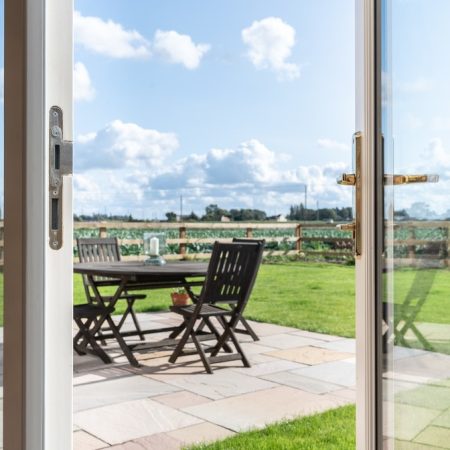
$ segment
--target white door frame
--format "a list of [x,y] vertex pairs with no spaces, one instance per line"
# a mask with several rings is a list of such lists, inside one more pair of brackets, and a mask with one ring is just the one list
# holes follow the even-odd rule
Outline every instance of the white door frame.
[[377,48],[376,40],[377,36],[377,0],[356,0],[356,131],[362,132],[361,175],[361,193],[362,197],[360,214],[361,226],[361,257],[356,260],[356,368],[357,394],[356,437],[358,450],[374,450],[383,448],[379,433],[380,413],[379,407],[380,385],[380,369],[379,356],[380,334],[377,329],[379,323],[376,319],[378,313],[376,300],[378,295],[377,258],[377,246],[381,245],[377,223],[377,212],[381,202],[377,201],[381,184],[377,181],[380,176],[378,144],[376,132],[377,117],[376,112],[377,90],[377,78],[376,74],[377,60],[376,54]]
[[5,449],[59,450],[72,448],[72,213],[72,176],[63,177],[63,244],[60,250],[51,250],[49,238],[49,109],[54,105],[61,107],[64,115],[63,140],[72,140],[72,0],[5,0],[5,355],[4,359],[5,387],[4,441]]

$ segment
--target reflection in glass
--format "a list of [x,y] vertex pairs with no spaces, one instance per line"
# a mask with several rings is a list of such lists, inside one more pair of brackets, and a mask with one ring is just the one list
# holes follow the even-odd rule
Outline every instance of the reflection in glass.
[[437,79],[444,73],[447,81],[450,75],[450,65],[430,56],[438,51],[448,53],[450,49],[450,39],[436,39],[447,32],[444,17],[450,18],[450,6],[441,1],[424,2],[420,1],[382,0],[380,91],[381,130],[385,175],[404,174],[432,174],[440,177],[422,178],[433,183],[387,184],[384,189],[384,247],[381,275],[383,284],[382,297],[383,324],[383,425],[384,447],[388,449],[407,449],[450,448],[450,300],[449,235],[450,222],[447,167],[450,162],[450,153],[444,149],[450,144],[450,132],[441,128],[437,137],[436,115],[450,116],[450,103],[444,99],[450,92],[448,81],[438,89],[433,89],[441,82]]

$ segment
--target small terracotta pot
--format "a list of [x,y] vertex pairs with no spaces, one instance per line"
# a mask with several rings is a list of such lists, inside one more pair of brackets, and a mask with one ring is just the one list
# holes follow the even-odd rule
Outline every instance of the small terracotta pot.
[[171,293],[171,295],[172,301],[174,306],[185,306],[189,304],[190,297],[189,296],[187,293],[179,293],[173,292],[175,293]]

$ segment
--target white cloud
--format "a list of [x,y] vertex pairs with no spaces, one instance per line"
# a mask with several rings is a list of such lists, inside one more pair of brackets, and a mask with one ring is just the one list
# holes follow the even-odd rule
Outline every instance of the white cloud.
[[95,96],[95,90],[92,84],[89,73],[87,69],[84,64],[80,62],[76,62],[74,65],[73,86],[74,94],[74,101],[88,101],[92,100]]
[[125,123],[119,120],[115,120],[96,133],[89,133],[80,137],[76,143],[75,163],[78,170],[107,169],[130,169],[148,171],[162,166],[164,160],[172,154],[179,146],[177,138],[173,133],[164,133],[156,130],[143,128],[133,123]]
[[140,33],[135,30],[126,30],[122,25],[111,20],[106,21],[98,17],[88,16],[83,16],[80,12],[74,11],[74,37],[75,43],[82,45],[90,51],[114,58],[144,58],[150,56],[149,43]]
[[210,45],[206,44],[195,44],[189,35],[180,34],[175,31],[167,31],[157,30],[154,37],[153,46],[153,50],[169,63],[178,64],[182,64],[188,69],[192,70],[198,67],[203,57],[210,50]]
[[348,144],[336,141],[336,140],[325,138],[321,138],[317,140],[317,145],[321,148],[328,150],[335,150],[346,151],[350,150],[350,146]]
[[319,199],[321,206],[351,205],[351,191],[336,185],[335,178],[349,168],[342,161],[321,166],[317,165],[286,168],[279,153],[270,149],[257,139],[251,139],[242,143],[235,148],[214,148],[202,154],[193,154],[183,158],[176,158],[177,140],[173,134],[144,129],[136,125],[115,121],[96,133],[79,136],[75,150],[75,212],[109,211],[119,213],[132,213],[136,215],[164,217],[164,212],[178,209],[180,192],[184,195],[185,209],[200,212],[210,203],[217,203],[226,208],[250,207],[286,213],[291,205],[303,201],[304,184],[308,185],[308,194],[312,203]]
[[268,17],[259,21],[254,21],[250,27],[243,29],[241,33],[243,42],[248,46],[247,56],[257,69],[272,69],[281,80],[292,80],[300,77],[300,69],[298,65],[286,61],[291,55],[293,46],[295,45],[295,38],[296,32],[294,28],[279,18],[275,17]]

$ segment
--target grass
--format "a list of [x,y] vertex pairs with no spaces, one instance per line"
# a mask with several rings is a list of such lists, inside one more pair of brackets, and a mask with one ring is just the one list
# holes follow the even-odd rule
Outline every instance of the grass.
[[[292,262],[280,264],[262,264],[251,299],[246,310],[246,317],[258,321],[273,323],[314,331],[354,338],[355,320],[354,300],[355,296],[354,283],[354,266],[307,262]],[[420,322],[448,324],[450,320],[450,271],[446,269],[435,269],[436,273],[432,287],[428,293],[426,301],[416,319]],[[136,302],[136,310],[142,312],[167,310],[170,303],[169,290],[155,290],[147,292],[148,299]],[[402,303],[413,283],[417,271],[413,269],[398,269],[395,273],[395,281],[396,303]],[[74,275],[74,299],[77,304],[86,301],[80,275]],[[3,295],[0,299],[0,320],[3,325]],[[121,313],[125,307],[124,302],[119,302],[116,312]],[[3,293],[3,276],[0,275],[0,292]]]
[[277,423],[260,430],[240,433],[230,438],[212,443],[189,447],[190,450],[278,450],[347,450],[355,448],[355,407],[352,405],[332,410],[319,414],[284,422]]
[[[252,297],[246,309],[246,317],[257,321],[274,323],[308,330],[350,337],[354,335],[354,267],[325,264],[295,262],[283,264],[265,264],[261,267]],[[167,310],[171,302],[168,290],[154,290],[148,292],[148,299],[135,302],[136,310],[143,312]],[[84,290],[81,281],[81,276],[75,274],[74,283],[74,297],[77,304],[85,301]],[[118,312],[122,312],[126,305],[122,301],[117,308]]]

